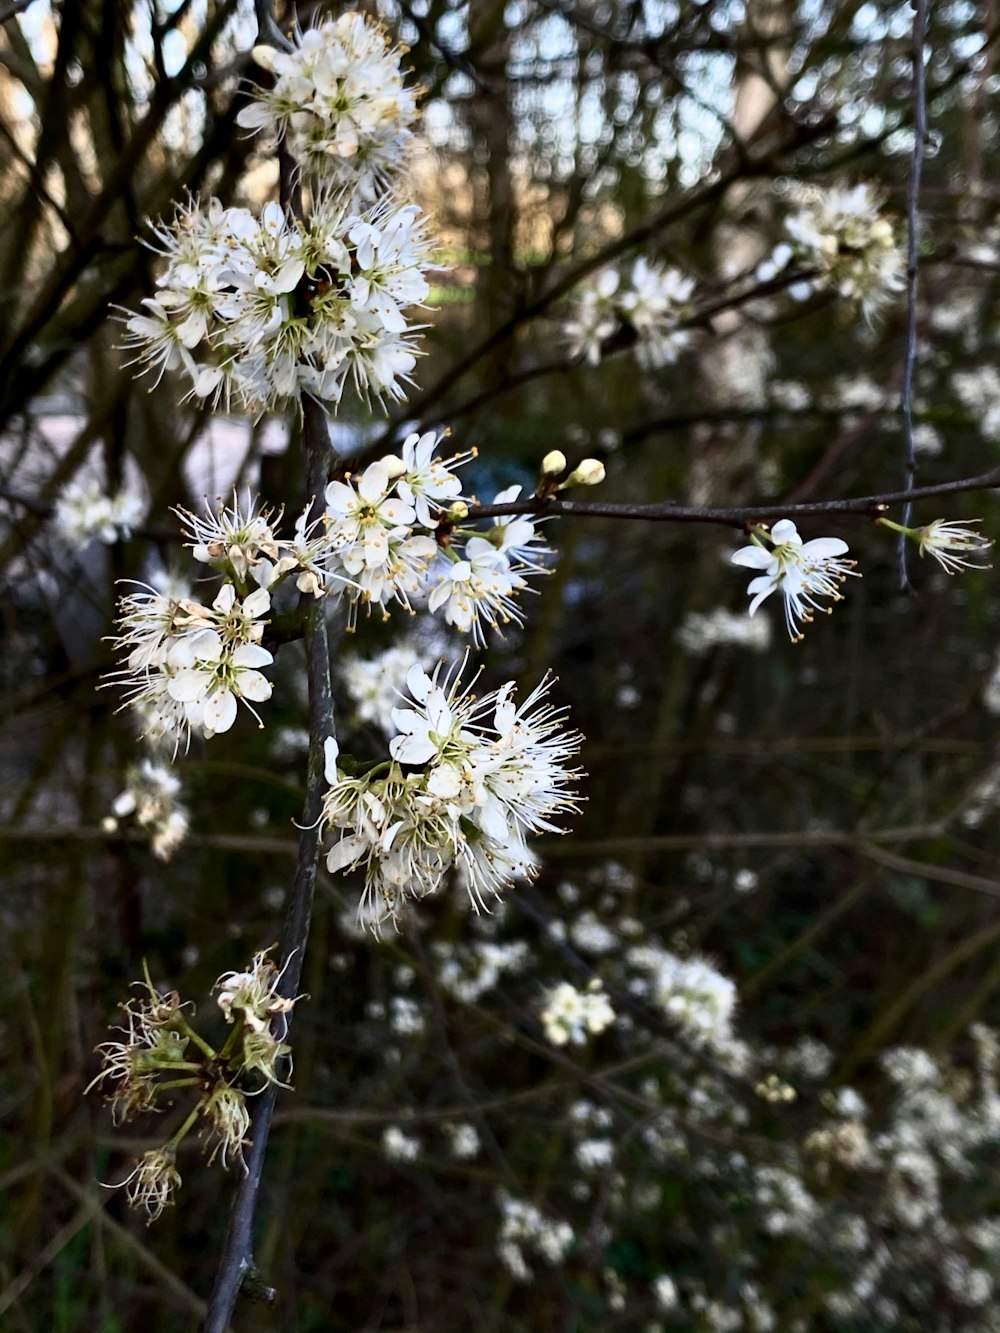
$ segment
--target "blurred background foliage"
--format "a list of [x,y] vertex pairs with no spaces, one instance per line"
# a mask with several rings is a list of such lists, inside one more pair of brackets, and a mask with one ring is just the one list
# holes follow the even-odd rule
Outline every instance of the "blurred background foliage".
[[[1000,791],[994,704],[998,625],[995,573],[948,579],[933,563],[914,561],[915,594],[899,594],[893,540],[864,519],[801,526],[846,537],[863,573],[836,612],[791,646],[776,615],[770,646],[729,643],[691,617],[746,606],[731,531],[664,524],[553,521],[546,530],[560,557],[520,630],[490,644],[487,678],[533,684],[548,667],[585,736],[586,807],[567,838],[541,846],[542,876],[489,918],[475,919],[459,895],[431,903],[379,944],[353,929],[353,887],[323,879],[295,1028],[295,1092],[282,1098],[261,1202],[259,1263],[278,1305],[243,1303],[239,1330],[576,1330],[672,1327],[863,1330],[1000,1327],[955,1268],[972,1226],[1000,1211],[989,1133],[931,1222],[884,1221],[887,1174],[813,1180],[825,1223],[769,1231],[760,1178],[829,1113],[820,1088],[851,1084],[887,1124],[899,1116],[878,1057],[893,1045],[925,1048],[962,1111],[971,1024],[1000,1021],[995,813]],[[179,401],[175,383],[132,381],[110,307],[134,309],[156,280],[147,224],[189,191],[252,203],[276,186],[267,147],[235,130],[257,25],[247,0],[41,0],[0,7],[0,497],[3,917],[0,1327],[18,1332],[195,1328],[225,1226],[229,1181],[191,1157],[178,1203],[148,1232],[100,1182],[122,1178],[130,1152],[159,1142],[165,1120],[114,1131],[98,1097],[82,1098],[116,1004],[142,969],[204,1005],[214,978],[276,939],[293,861],[303,768],[304,684],[296,645],[282,649],[265,731],[249,722],[179,759],[193,832],[170,863],[160,863],[135,831],[103,827],[136,747],[133,728],[104,689],[116,581],[184,562],[171,509],[246,486],[297,513],[303,476],[296,424],[224,422]],[[412,180],[442,239],[442,263],[415,394],[388,422],[347,401],[333,433],[344,459],[384,447],[407,422],[453,426],[456,447],[478,447],[471,485],[480,497],[533,476],[548,449],[605,460],[604,500],[732,504],[832,498],[899,487],[903,301],[869,324],[831,296],[775,296],[705,315],[678,365],[641,372],[626,337],[596,366],[570,362],[562,329],[574,272],[647,254],[697,278],[696,308],[710,312],[778,243],[795,182],[877,184],[902,237],[911,120],[908,4],[733,0],[396,0],[380,9],[426,93]],[[917,419],[922,483],[994,467],[999,447],[996,7],[950,0],[931,6]],[[757,1052],[751,1076],[727,1073],[648,1013],[624,1017],[585,1050],[546,1045],[537,1016],[546,985],[597,973],[629,993],[628,949],[640,940],[710,957],[739,988],[738,1032]],[[130,541],[71,550],[51,528],[52,503],[66,482],[88,474],[141,492],[149,518]],[[535,1257],[526,1283],[498,1258],[499,1188],[572,1225],[576,1241],[560,1264]],[[582,1100],[615,1146],[612,1165],[580,1166]],[[800,1086],[784,1055],[807,1038],[829,1046],[828,1069]],[[917,518],[980,516],[997,531],[995,497],[957,497]],[[399,620],[337,639],[337,655],[388,647]],[[870,1227],[859,1249],[838,1251],[830,1219],[851,1214]],[[837,1305],[869,1255],[892,1253],[870,1290]],[[756,1078],[772,1069],[798,1088],[795,1103],[759,1093]],[[479,1154],[456,1159],[446,1129],[474,1126]],[[420,1138],[414,1161],[385,1150],[390,1126]],[[684,1297],[672,1310],[650,1285],[667,1273]],[[684,1143],[670,1148],[646,1133],[668,1116]],[[593,915],[615,942],[598,950],[583,944]],[[300,3],[302,24],[333,6]],[[459,991],[447,962],[478,981]],[[977,1266],[1000,1275],[997,1245]]]

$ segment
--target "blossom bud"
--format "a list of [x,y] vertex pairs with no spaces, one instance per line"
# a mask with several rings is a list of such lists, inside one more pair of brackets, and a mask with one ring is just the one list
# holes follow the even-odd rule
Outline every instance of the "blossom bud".
[[274,73],[274,57],[276,53],[273,47],[263,44],[259,44],[254,47],[252,51],[252,56],[254,61],[261,69]]
[[455,523],[460,522],[468,517],[469,507],[464,501],[455,501],[445,512],[445,517],[448,522]]
[[586,458],[578,465],[562,484],[560,489],[575,485],[595,485],[601,483],[605,478],[606,474],[604,464],[599,460],[592,458]]
[[389,480],[393,480],[406,473],[406,466],[403,461],[399,456],[392,454],[387,454],[380,461],[387,471]]
[[567,463],[565,455],[559,450],[552,450],[545,455],[541,463],[540,472],[543,477],[553,477],[562,475],[566,471]]

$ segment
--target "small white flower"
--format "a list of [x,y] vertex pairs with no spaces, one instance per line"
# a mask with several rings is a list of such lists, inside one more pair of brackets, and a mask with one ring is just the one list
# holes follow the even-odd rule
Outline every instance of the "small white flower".
[[824,190],[814,187],[803,191],[800,211],[787,219],[785,225],[797,257],[804,265],[818,270],[817,283],[831,285],[843,296],[857,301],[866,317],[871,318],[904,287],[905,264],[902,253],[896,245],[891,223],[880,214],[878,196],[868,185],[860,184],[854,187]]
[[[914,537],[917,542],[920,555],[930,554],[948,574],[954,574],[966,569],[982,569],[992,567],[978,558],[992,547],[993,541],[960,522],[937,519],[928,525],[914,530]],[[968,522],[977,523],[983,521],[976,519]]]
[[769,551],[760,539],[732,554],[732,563],[762,572],[749,583],[748,594],[752,598],[748,613],[753,616],[764,600],[777,590],[783,595],[786,625],[792,642],[802,639],[802,626],[811,622],[817,610],[828,613],[831,608],[821,606],[819,599],[841,601],[840,584],[850,575],[856,574],[852,562],[842,559],[849,548],[841,538],[819,538],[803,543],[794,523],[789,520],[779,520],[766,536],[772,547]]
[[548,991],[541,1016],[546,1038],[555,1045],[584,1045],[589,1036],[598,1034],[614,1022],[615,1012],[599,981],[594,981],[582,992],[568,982],[561,982]]
[[382,1146],[386,1156],[395,1161],[415,1161],[422,1151],[422,1145],[419,1139],[412,1135],[408,1134],[397,1126],[388,1126],[382,1134]]
[[129,537],[133,528],[142,520],[145,508],[141,498],[124,490],[114,495],[106,495],[96,479],[71,481],[62,490],[56,500],[53,517],[56,530],[63,539],[80,549],[95,538],[106,544],[111,544]]

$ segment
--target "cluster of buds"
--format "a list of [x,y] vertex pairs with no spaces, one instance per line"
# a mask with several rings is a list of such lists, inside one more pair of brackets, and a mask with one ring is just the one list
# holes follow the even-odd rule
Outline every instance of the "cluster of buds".
[[195,1099],[181,1125],[163,1145],[142,1155],[123,1182],[130,1206],[144,1209],[150,1222],[158,1218],[181,1182],[176,1163],[178,1146],[194,1128],[200,1128],[212,1163],[219,1156],[226,1167],[232,1159],[241,1164],[251,1121],[246,1099],[272,1082],[286,1087],[291,1068],[291,1051],[285,1039],[287,1016],[296,1001],[280,994],[281,975],[265,950],[254,957],[246,973],[225,973],[216,984],[218,1006],[232,1027],[225,1042],[216,1050],[189,1022],[192,1006],[182,1003],[177,992],[158,992],[146,971],[141,995],[120,1005],[125,1021],[112,1029],[119,1037],[97,1046],[104,1066],[87,1089],[100,1086],[109,1100],[116,1124],[142,1113],[163,1110],[174,1093],[188,1089]]
[[640,365],[647,370],[657,370],[674,363],[691,342],[691,332],[682,326],[692,313],[691,298],[695,287],[694,280],[678,271],[641,257],[634,262],[628,281],[624,283],[618,270],[605,269],[579,293],[571,317],[564,326],[571,356],[596,367],[617,333],[627,331],[629,336],[618,345],[634,344]]
[[462,685],[458,674],[439,682],[439,670],[429,677],[418,664],[410,670],[406,683],[413,702],[392,711],[397,734],[389,744],[390,759],[358,776],[348,772],[334,737],[326,741],[328,791],[324,797],[322,823],[338,835],[326,861],[331,872],[363,868],[366,882],[359,916],[373,928],[395,916],[403,902],[436,892],[449,869],[457,868],[477,908],[516,878],[531,877],[535,865],[525,840],[529,835],[559,831],[550,818],[558,812],[577,808],[570,790],[579,773],[565,766],[581,742],[577,733],[561,731],[562,714],[542,701],[550,685],[547,679],[518,707],[513,700],[513,682],[479,698]]
[[606,474],[604,464],[597,458],[585,458],[565,476],[569,464],[563,452],[557,449],[546,454],[541,462],[536,494],[540,498],[550,498],[561,491],[576,486],[586,486],[597,485],[604,481]]

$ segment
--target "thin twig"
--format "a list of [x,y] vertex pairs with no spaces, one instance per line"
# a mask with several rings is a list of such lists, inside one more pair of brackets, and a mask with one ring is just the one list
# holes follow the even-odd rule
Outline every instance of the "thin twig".
[[[912,0],[914,11],[912,46],[913,84],[913,143],[907,193],[907,311],[905,355],[900,404],[903,428],[905,457],[904,474],[905,488],[908,492],[916,487],[916,456],[913,421],[913,387],[917,358],[917,310],[920,225],[919,200],[924,151],[927,134],[927,119],[925,73],[926,0]],[[901,592],[910,590],[908,566],[908,535],[900,531],[898,543],[898,565]],[[911,522],[912,505],[907,498],[901,520],[904,529]]]
[[1000,466],[977,476],[931,485],[838,500],[797,503],[768,502],[757,505],[732,507],[686,506],[666,502],[650,504],[594,503],[532,497],[521,501],[471,507],[469,520],[527,514],[537,515],[667,522],[716,524],[745,529],[756,521],[778,517],[803,517],[834,514],[858,514],[876,517],[886,508],[894,504],[941,496],[1000,487]]

